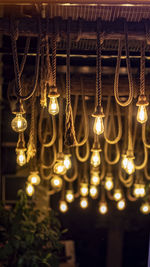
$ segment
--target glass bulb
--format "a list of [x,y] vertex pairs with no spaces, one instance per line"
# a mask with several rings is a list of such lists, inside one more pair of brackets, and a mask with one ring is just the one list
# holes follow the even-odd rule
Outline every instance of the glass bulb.
[[22,166],[26,164],[26,155],[24,149],[19,149],[17,152],[17,156],[16,161],[19,166]]
[[80,195],[83,196],[87,196],[88,194],[88,184],[86,183],[81,183],[80,188]]
[[137,117],[137,121],[141,123],[145,123],[146,122],[148,118],[146,106],[142,105],[141,104],[138,108]]
[[28,196],[32,196],[33,195],[35,191],[34,187],[31,183],[27,183],[26,190],[26,192]]
[[21,132],[25,131],[27,127],[27,123],[26,119],[21,115],[23,114],[17,113],[16,112],[16,117],[12,120],[11,125],[12,129],[16,132]]
[[144,184],[140,184],[140,196],[143,197],[144,197],[146,193],[145,189],[145,185]]
[[105,189],[108,191],[112,190],[114,186],[113,178],[109,176],[106,176],[105,183]]
[[121,166],[124,170],[127,168],[128,159],[126,155],[122,155]]
[[55,115],[59,113],[59,106],[58,102],[57,97],[50,97],[49,106],[48,111],[51,115]]
[[121,200],[117,202],[117,206],[118,210],[123,210],[125,208],[126,204],[125,200],[123,199],[121,199]]
[[125,171],[126,169],[126,172],[130,175],[135,172],[135,168],[134,161],[132,158],[127,158],[127,165]]
[[100,159],[100,155],[99,151],[95,151],[97,150],[93,151],[91,157],[91,161],[90,161],[92,166],[96,167],[100,165],[101,161]]
[[68,206],[66,202],[67,201],[61,200],[59,206],[60,211],[64,213],[67,212],[68,208]]
[[62,187],[62,182],[63,184],[61,177],[57,175],[55,175],[51,178],[51,182],[50,180],[51,184],[51,187],[52,185],[53,189],[61,189]]
[[72,164],[71,165],[71,161],[70,156],[66,155],[64,157],[64,164],[67,170],[70,169]]
[[134,184],[133,194],[136,198],[140,197],[140,184]]
[[121,199],[122,197],[122,193],[120,189],[115,189],[114,192],[114,199],[117,201]]
[[81,198],[80,200],[80,204],[81,208],[85,209],[86,208],[88,207],[88,199],[86,198]]
[[140,210],[143,214],[147,214],[150,213],[150,206],[148,202],[146,202],[142,204],[140,208]]
[[66,201],[70,203],[74,201],[74,195],[72,190],[67,190],[66,195]]
[[100,181],[99,172],[92,172],[91,175],[92,173],[91,180],[91,184],[96,186],[100,184]]
[[54,166],[54,173],[61,175],[64,175],[66,172],[66,168],[64,164],[64,161],[62,160],[57,162],[56,162]]
[[108,210],[107,203],[105,202],[101,202],[99,206],[99,212],[102,214],[106,214]]
[[99,117],[95,117],[94,125],[93,130],[95,134],[99,135],[103,133],[104,131],[103,117],[101,116],[97,116]]
[[40,183],[40,175],[39,177],[38,172],[34,171],[36,172],[30,172],[30,175],[28,176],[28,180],[31,184],[35,185],[39,185]]
[[90,188],[90,196],[93,198],[97,198],[98,192],[97,187],[95,185],[91,185]]

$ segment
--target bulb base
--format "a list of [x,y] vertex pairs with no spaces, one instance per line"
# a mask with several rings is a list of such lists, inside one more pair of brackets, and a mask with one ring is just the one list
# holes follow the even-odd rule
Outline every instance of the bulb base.
[[52,97],[57,98],[60,96],[60,95],[57,90],[57,87],[56,86],[52,86],[49,88],[49,92],[48,97],[50,98],[54,98]]
[[105,117],[103,110],[103,107],[98,105],[97,106],[95,111],[92,115],[92,117]]
[[149,104],[149,102],[147,100],[145,95],[140,95],[138,98],[138,103],[137,101],[136,106],[148,106]]

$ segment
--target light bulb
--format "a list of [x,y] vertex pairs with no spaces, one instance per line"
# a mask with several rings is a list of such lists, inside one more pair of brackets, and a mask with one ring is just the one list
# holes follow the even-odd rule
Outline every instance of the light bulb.
[[35,172],[30,172],[30,175],[28,176],[28,180],[31,184],[35,185],[39,185],[40,183],[40,176],[39,176],[37,171],[33,171]]
[[27,127],[27,123],[26,119],[21,115],[23,114],[17,113],[16,112],[16,117],[12,120],[11,125],[12,129],[16,132],[21,132],[25,131]]
[[137,121],[141,123],[145,123],[146,122],[148,118],[146,106],[144,105],[140,105],[138,108],[137,117]]
[[32,196],[33,195],[35,190],[34,191],[34,187],[31,183],[27,183],[26,190],[26,192],[28,196]]
[[80,188],[80,195],[83,196],[87,196],[88,194],[88,184],[86,183],[81,183]]
[[66,195],[66,201],[70,203],[74,201],[74,195],[72,190],[67,190]]
[[143,197],[144,197],[146,193],[145,188],[145,184],[140,184],[140,196]]
[[128,159],[127,164],[125,171],[130,175],[135,172],[135,168],[134,161],[132,158],[126,158]]
[[150,213],[150,206],[148,202],[146,202],[142,204],[140,208],[140,210],[143,214],[147,214]]
[[121,199],[121,200],[117,202],[117,207],[119,210],[123,210],[125,208],[126,204],[125,200],[123,199]]
[[125,170],[127,167],[128,159],[126,155],[124,154],[123,153],[121,163],[121,167]]
[[25,150],[23,149],[17,149],[17,153],[16,151],[17,155],[16,161],[19,166],[22,166],[26,164],[26,159]]
[[140,197],[140,184],[134,184],[133,194],[136,198]]
[[72,164],[71,163],[70,155],[65,155],[64,158],[64,164],[67,170],[70,169]]
[[98,192],[97,187],[95,185],[91,185],[90,188],[90,196],[93,198],[97,198]]
[[99,208],[99,212],[102,214],[106,214],[108,210],[108,207],[106,202],[100,202]]
[[100,179],[99,172],[93,172],[91,173],[92,177],[91,175],[91,182],[90,180],[91,184],[96,186],[100,184]]
[[60,211],[64,213],[67,212],[68,208],[68,206],[66,202],[67,201],[61,200],[59,204],[59,207]]
[[55,115],[59,113],[59,106],[58,102],[57,97],[50,97],[49,106],[48,111],[51,115]]
[[103,133],[104,132],[104,128],[103,117],[102,116],[99,116],[95,117],[95,118],[93,130],[95,134],[99,135]]
[[105,189],[108,191],[112,190],[114,186],[113,177],[111,176],[106,176],[105,181]]
[[62,187],[62,182],[63,184],[62,179],[60,176],[56,175],[55,175],[51,178],[51,182],[50,180],[51,184],[51,187],[52,185],[53,189],[61,189]]
[[80,204],[81,208],[85,209],[86,208],[88,207],[88,199],[86,198],[81,198],[80,200]]
[[114,198],[117,202],[118,201],[122,198],[122,193],[120,189],[115,189],[114,192]]
[[91,161],[90,161],[92,166],[97,167],[99,166],[101,162],[100,158],[100,154],[99,151],[95,150],[94,152],[93,150],[91,157]]
[[66,168],[64,164],[64,162],[65,161],[61,160],[57,162],[56,162],[54,166],[54,173],[61,175],[64,175],[66,172]]

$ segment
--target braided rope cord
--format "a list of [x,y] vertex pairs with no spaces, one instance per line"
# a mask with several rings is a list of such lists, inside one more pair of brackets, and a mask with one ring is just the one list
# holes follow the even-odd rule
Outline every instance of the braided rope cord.
[[70,183],[74,181],[78,178],[78,165],[76,159],[74,159],[74,164],[73,165],[74,169],[74,173],[73,174],[71,177],[68,177],[65,173],[63,176],[64,180]]
[[52,36],[52,70],[53,80],[53,84],[56,88],[56,35],[55,32]]
[[126,177],[128,176],[125,176],[125,171],[123,176],[123,174],[121,166],[120,166],[118,171],[118,175],[120,180],[124,185],[126,187],[130,187],[133,183],[133,175],[129,175],[127,179]]
[[59,118],[59,122],[58,135],[58,139],[59,137],[58,142],[58,152],[61,153],[63,152],[63,99],[64,98],[60,97],[60,102],[59,106],[60,106]]
[[140,68],[140,95],[145,95],[145,48],[146,44],[145,41],[141,41],[141,53]]
[[128,108],[128,149],[129,151],[133,151],[132,134],[132,114],[131,116],[132,112],[132,103],[131,103]]
[[45,40],[43,40],[41,46],[41,66],[40,77],[41,75],[40,79],[41,77],[40,82],[40,92],[41,94],[40,103],[43,108],[47,106],[46,91],[45,75],[44,74],[44,50]]
[[97,106],[101,106],[102,96],[102,72],[101,51],[101,45],[102,47],[101,42],[102,42],[101,40],[101,36],[100,32],[99,21],[98,24],[97,39],[97,63],[96,80],[97,80],[96,84],[96,88],[97,102]]
[[131,187],[127,189],[127,199],[128,197],[129,201],[133,202],[138,200],[137,199],[135,196],[134,198],[132,194],[131,196]]
[[146,164],[144,168],[144,174],[146,179],[149,180],[150,180],[150,175],[148,173],[148,168],[147,170],[148,164]]
[[142,140],[144,144],[145,147],[150,148],[150,144],[147,143],[146,138],[146,123],[142,124]]

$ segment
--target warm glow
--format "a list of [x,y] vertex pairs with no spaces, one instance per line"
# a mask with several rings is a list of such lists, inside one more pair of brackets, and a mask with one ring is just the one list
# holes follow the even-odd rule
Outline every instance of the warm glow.
[[67,170],[70,169],[72,164],[71,165],[71,160],[69,155],[65,155],[64,158],[64,164]]
[[50,99],[48,111],[51,115],[55,115],[59,113],[59,106],[58,102],[57,97],[50,97]]
[[80,200],[80,204],[81,208],[85,209],[86,208],[88,207],[88,199],[86,198],[81,198]]
[[30,175],[28,176],[28,180],[31,184],[36,185],[38,185],[40,182],[40,175],[39,177],[38,172],[34,171],[36,172],[30,172]]
[[32,196],[33,195],[35,190],[34,191],[34,186],[32,184],[28,183],[27,182],[26,191],[26,192],[28,196]]
[[70,203],[74,201],[74,195],[72,190],[67,190],[66,195],[66,201]]
[[106,176],[105,181],[105,189],[109,191],[113,189],[114,186],[113,177],[109,176]]
[[99,172],[92,172],[91,175],[91,182],[90,180],[91,184],[96,186],[100,184],[100,181]]
[[99,206],[99,212],[102,214],[106,214],[108,210],[107,203],[105,202],[101,202]]
[[126,155],[122,155],[121,166],[125,171],[127,167],[128,160]]
[[83,196],[87,196],[88,194],[88,184],[86,183],[81,183],[80,188],[80,195]]
[[145,185],[143,184],[134,184],[134,188],[133,193],[136,198],[140,197],[144,197],[146,193],[145,190]]
[[144,197],[146,193],[145,189],[145,185],[144,184],[140,184],[140,196],[143,197]]
[[148,118],[146,106],[144,105],[140,105],[138,108],[137,117],[137,121],[141,123],[145,123],[146,122]]
[[56,175],[55,175],[51,178],[51,182],[50,180],[51,184],[51,186],[55,189],[61,189],[62,185],[62,180],[60,176]]
[[92,198],[96,198],[98,194],[98,191],[96,186],[95,185],[91,185],[90,188],[90,195]]
[[93,130],[95,134],[99,135],[103,133],[104,131],[103,117],[102,116],[99,116],[95,117],[95,118]]
[[61,200],[59,206],[60,211],[64,213],[67,212],[68,208],[68,206],[66,202],[66,201]]
[[91,157],[91,161],[90,161],[92,166],[96,167],[100,165],[101,161],[100,159],[100,155],[99,151],[95,150],[94,152],[93,150]]
[[54,168],[54,173],[61,175],[64,175],[66,172],[66,168],[64,164],[64,163],[63,159],[62,161],[59,161],[55,163]]
[[25,150],[23,149],[19,149],[17,152],[17,156],[16,161],[19,166],[22,166],[26,164],[26,157]]
[[114,199],[117,201],[121,199],[122,197],[122,193],[120,189],[115,189],[114,192]]
[[134,161],[132,158],[128,158],[127,161],[127,165],[125,171],[126,169],[126,172],[130,175],[135,172],[135,168]]
[[146,202],[142,204],[140,208],[140,210],[143,214],[147,214],[150,213],[150,207],[149,203]]
[[123,210],[125,208],[126,204],[125,200],[123,199],[121,199],[121,200],[117,202],[117,207],[119,210]]
[[27,127],[27,123],[26,119],[22,116],[22,114],[17,113],[15,118],[12,120],[11,125],[12,129],[16,132],[21,132],[25,131]]

